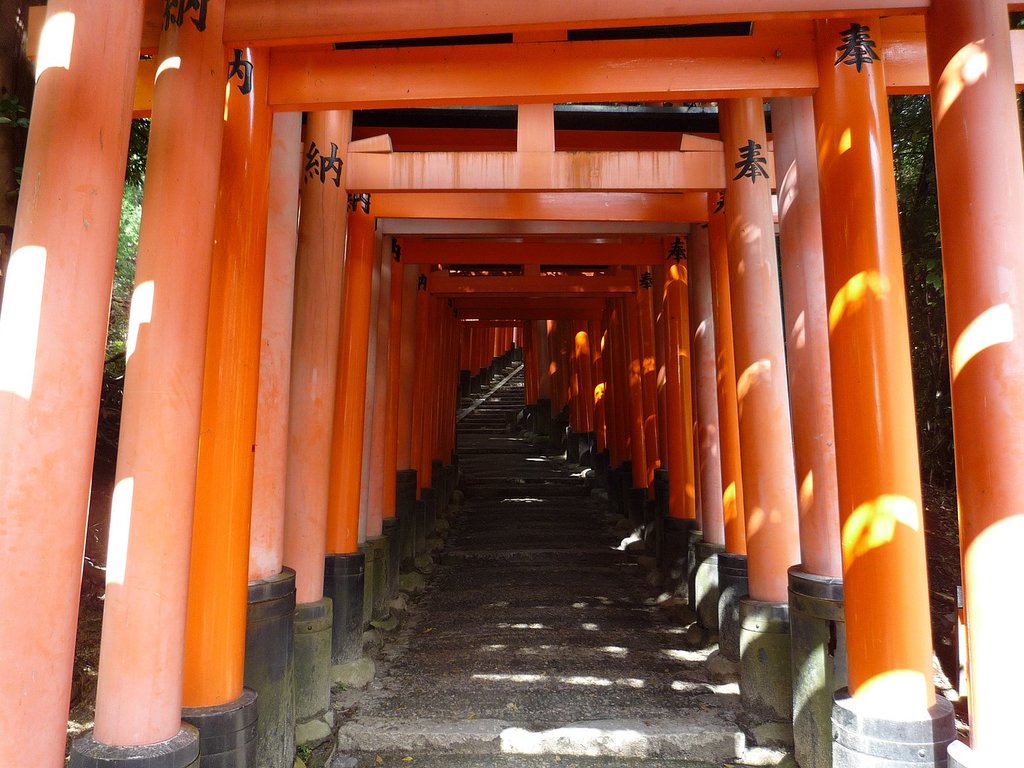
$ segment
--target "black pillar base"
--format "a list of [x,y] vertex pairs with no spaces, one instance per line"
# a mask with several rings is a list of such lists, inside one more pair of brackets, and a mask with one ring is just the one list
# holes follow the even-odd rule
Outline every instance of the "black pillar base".
[[284,568],[281,573],[266,579],[249,582],[246,633],[244,685],[257,693],[257,719],[256,753],[261,756],[261,768],[291,768],[295,751],[294,659],[295,572],[289,568]]
[[462,368],[459,373],[459,392],[461,398],[466,398],[470,396],[471,392],[471,381],[472,375],[470,371]]
[[698,521],[694,520],[687,534],[687,549],[686,572],[687,594],[688,604],[695,613],[697,609],[696,588],[696,580],[699,563],[696,550],[703,541],[703,533],[697,525]]
[[653,513],[647,513],[648,499],[648,494],[647,489],[642,487],[636,488],[630,487],[628,493],[628,509],[629,517],[632,523],[639,527],[643,526],[645,530],[649,518],[653,518]]
[[596,434],[593,432],[582,432],[578,433],[579,445],[579,465],[590,467],[595,467],[596,439]]
[[333,620],[332,603],[328,597],[315,602],[296,604],[294,616],[294,679],[295,721],[297,725],[315,722],[320,723],[318,736],[329,735],[333,724],[333,711],[331,707],[332,628]]
[[696,528],[696,521],[691,519],[666,517],[662,520],[663,534],[663,545],[661,551],[661,558],[658,562],[660,568],[670,575],[682,576],[687,566],[690,531]]
[[200,765],[204,768],[249,768],[256,765],[257,694],[246,687],[239,698],[226,704],[206,707],[182,708],[182,719],[196,728],[199,732]]
[[[415,566],[415,560],[426,553],[427,547],[428,503],[422,498],[415,501],[415,535],[413,553],[413,566]],[[430,491],[429,487],[421,490],[421,497],[424,491]]]
[[469,395],[471,396],[480,393],[482,387],[481,382],[481,378],[479,374],[471,376],[469,386]]
[[344,554],[329,554],[325,560],[325,596],[331,599],[333,606],[332,651],[332,664],[341,664],[360,658],[362,654],[363,609],[365,573],[365,558],[362,552]]
[[[437,508],[437,513],[443,513],[447,507],[448,499],[446,495],[446,491],[444,467],[444,462],[439,459],[433,459],[431,463],[431,479],[430,486],[434,489]],[[428,535],[433,532],[433,527],[428,531]]]
[[720,598],[719,599],[719,650],[724,657],[735,662],[740,662],[740,628],[739,605],[741,599],[748,595],[747,556],[723,551],[718,557]]
[[622,479],[623,475],[621,467],[609,467],[607,471],[607,484],[609,511],[614,515],[624,516],[624,510],[622,504]]
[[608,451],[604,450],[605,451],[595,452],[593,465],[598,485],[607,489],[608,487],[608,474],[610,467],[610,457]]
[[575,465],[580,463],[580,433],[576,432],[570,430],[566,435],[566,461]]
[[695,545],[694,552],[696,561],[696,569],[694,581],[693,598],[700,625],[706,629],[717,632],[719,628],[719,619],[718,610],[720,593],[719,584],[718,555],[725,549],[720,545],[701,541]]
[[654,490],[654,521],[653,530],[644,533],[648,541],[648,548],[654,552],[657,564],[662,570],[666,570],[665,555],[665,531],[666,521],[669,516],[669,474],[667,469],[655,469],[653,486]]
[[396,485],[396,515],[399,525],[399,535],[400,565],[403,570],[413,570],[416,553],[416,547],[418,520],[416,509],[416,469],[397,470]]
[[372,621],[385,620],[389,615],[387,589],[388,547],[388,540],[383,536],[367,538],[361,547],[365,558],[363,624],[365,629]]
[[398,580],[401,563],[402,550],[400,536],[400,523],[397,517],[383,519],[383,533],[388,542],[387,557],[388,561],[386,589],[386,599],[389,601],[397,596],[398,590]]
[[912,764],[916,768],[948,768],[948,747],[956,738],[953,707],[946,699],[939,697],[925,718],[910,720],[892,720],[871,713],[866,706],[849,695],[848,689],[844,688],[835,694],[832,718],[833,746],[833,768],[903,768]]
[[196,728],[188,724],[183,724],[181,730],[172,738],[155,744],[132,746],[111,746],[96,741],[91,730],[74,740],[71,746],[70,761],[71,768],[199,768],[199,736]]
[[550,399],[544,398],[539,398],[535,406],[534,434],[545,435],[550,432],[552,419],[551,414],[551,403]]
[[421,554],[426,552],[427,548],[426,539],[433,534],[436,527],[437,517],[437,493],[433,487],[423,487],[420,492],[421,500],[423,507],[423,529],[424,533],[423,548]]

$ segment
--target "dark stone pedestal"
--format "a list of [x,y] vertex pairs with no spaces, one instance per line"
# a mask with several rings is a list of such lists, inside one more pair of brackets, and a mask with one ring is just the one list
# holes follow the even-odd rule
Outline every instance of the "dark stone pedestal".
[[364,618],[365,560],[363,552],[347,554],[329,554],[325,560],[325,582],[324,593],[333,603],[332,653],[332,664],[342,664],[362,657],[362,638]]

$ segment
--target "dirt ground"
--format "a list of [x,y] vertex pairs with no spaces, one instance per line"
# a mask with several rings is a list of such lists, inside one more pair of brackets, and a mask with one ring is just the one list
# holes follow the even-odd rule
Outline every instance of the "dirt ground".
[[[958,684],[958,664],[956,602],[956,588],[960,581],[959,543],[955,492],[926,485],[923,490],[925,527],[934,647],[937,661],[936,684],[943,689],[956,689]],[[108,529],[103,515],[91,516],[87,538],[70,712],[68,723],[68,749],[72,740],[93,726],[101,625],[102,621],[105,550]],[[114,462],[111,456],[100,455],[97,459],[94,475],[92,505],[93,510],[109,511],[114,472]],[[962,731],[967,718],[963,703],[954,702]],[[327,756],[318,754],[319,750],[307,755],[311,768]]]

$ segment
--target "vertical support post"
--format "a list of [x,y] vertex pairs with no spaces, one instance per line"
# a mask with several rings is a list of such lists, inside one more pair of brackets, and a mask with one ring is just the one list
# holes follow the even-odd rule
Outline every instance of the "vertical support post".
[[404,268],[400,261],[400,257],[393,247],[386,246],[384,256],[389,261],[390,279],[387,345],[388,351],[387,384],[383,433],[385,437],[383,465],[380,470],[382,489],[382,532],[389,538],[387,594],[391,599],[397,596],[402,547],[401,531],[398,510],[398,468],[400,407],[403,299]]
[[[652,274],[652,288],[647,288],[641,285],[635,295],[638,317],[639,341],[639,359],[642,382],[642,394],[647,485],[649,498],[653,498],[654,486],[654,472],[662,464],[659,449],[657,403],[657,369],[655,363],[654,319],[652,294],[653,286]],[[653,270],[648,266],[648,273]]]
[[719,629],[718,605],[720,598],[719,557],[724,551],[725,537],[719,416],[716,383],[715,332],[711,277],[711,260],[708,227],[702,226],[692,231],[688,243],[690,327],[695,386],[693,391],[697,425],[698,481],[701,501],[699,517],[703,540],[694,545],[694,587],[691,601],[696,607],[701,625],[709,629]]
[[[935,765],[945,761],[945,742],[953,737],[951,705],[936,700],[932,681],[932,653],[919,469],[904,288],[883,63],[877,59],[879,19],[833,19],[817,23],[819,90],[814,96],[830,340],[848,646],[849,697],[836,693],[833,755],[863,764],[878,761],[863,736],[894,733],[896,721],[903,723],[888,758],[918,760],[920,745],[935,742]],[[848,194],[852,183],[858,194]]]
[[331,444],[335,405],[334,398],[343,285],[343,258],[347,227],[344,163],[351,133],[352,113],[347,111],[310,112],[300,159],[335,154],[332,147],[338,147],[340,172],[337,185],[332,171],[321,178],[317,165],[303,174],[296,265],[287,462],[284,562],[296,572],[295,657],[295,683],[296,743],[314,742],[330,733],[334,716],[330,704],[330,680],[333,604],[324,594],[324,569]]
[[[94,734],[95,741],[112,747],[149,744],[179,738],[189,554],[196,475],[211,260],[223,124],[225,61],[222,43],[223,3],[210,2],[203,25],[187,18],[180,28],[172,24],[161,36],[158,59],[179,64],[161,76],[156,85],[134,293],[130,312],[126,378],[111,525]],[[180,189],[190,189],[191,206],[186,225],[182,224]]]
[[722,136],[725,147],[730,286],[735,300],[732,304],[742,465],[745,500],[749,599],[740,602],[741,694],[745,707],[752,715],[791,726],[792,704],[788,610],[788,569],[799,561],[798,517],[779,280],[770,192],[770,181],[764,149],[767,145],[762,102],[759,98],[735,99],[721,105]]
[[349,213],[348,236],[344,273],[344,292],[341,329],[338,339],[338,370],[336,384],[327,523],[327,558],[325,564],[325,593],[332,599],[334,614],[332,642],[332,659],[335,666],[355,661],[362,656],[363,600],[365,557],[359,546],[359,505],[362,461],[371,297],[374,261],[374,217],[358,204]]
[[299,190],[301,178],[301,113],[279,113],[274,116],[270,169],[259,386],[253,477],[252,521],[250,529],[248,602],[244,684],[258,693],[257,753],[264,755],[269,768],[285,768],[295,753],[294,660],[295,575],[292,569],[283,567],[291,351]]
[[[272,115],[266,107],[269,52],[236,48],[235,60],[247,64],[241,84],[229,82],[221,157],[207,330],[186,626],[183,698],[184,719],[200,729],[200,752],[234,765],[245,765],[254,746],[258,693],[243,687],[245,663],[248,563],[263,296]],[[225,732],[239,737],[225,744]]]
[[83,0],[58,0],[48,5],[37,69],[27,151],[9,264],[0,264],[5,273],[0,318],[0,405],[5,435],[0,444],[0,557],[12,566],[0,602],[0,676],[4,707],[0,764],[17,765],[30,750],[37,764],[60,765],[64,754],[81,583],[82,562],[114,260],[142,17],[142,3],[130,3],[113,15]]
[[801,671],[794,676],[794,742],[798,760],[808,768],[831,765],[831,710],[834,691],[846,685],[845,628],[843,621],[843,588],[830,370],[828,363],[828,329],[812,98],[775,99],[772,106],[780,205],[779,216],[788,359],[800,521],[801,564],[790,569],[789,580],[793,670]]
[[1024,276],[1020,256],[1024,185],[1011,53],[1004,6],[991,0],[967,4],[936,0],[926,16],[948,333],[950,337],[952,397],[968,649],[972,759],[965,755],[964,745],[950,747],[951,764],[966,766],[997,760],[1014,741],[1018,727],[1012,717],[1019,694],[1018,676],[1007,673],[1007,647],[1024,633],[1021,615],[1004,597],[1024,537],[1018,505],[1024,485],[1024,438],[1021,427],[1024,398],[1018,385],[1024,375]]

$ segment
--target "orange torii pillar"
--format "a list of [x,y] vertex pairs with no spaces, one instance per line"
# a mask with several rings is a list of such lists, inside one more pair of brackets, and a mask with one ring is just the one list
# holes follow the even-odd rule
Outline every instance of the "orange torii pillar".
[[[222,44],[223,2],[209,2],[203,31],[187,15],[181,28],[174,22],[161,35],[158,59],[175,64],[156,83],[135,284],[130,314],[126,373],[115,487],[113,492],[94,733],[76,740],[72,748],[72,765],[131,762],[144,765],[155,751],[163,753],[159,759],[185,766],[196,752],[195,732],[181,727],[181,700],[190,543],[195,492],[212,249],[223,124],[227,62]],[[190,190],[186,222],[182,220],[181,189]]]
[[551,438],[556,448],[561,447],[565,429],[565,423],[563,419],[563,410],[566,404],[565,388],[566,372],[566,364],[564,340],[564,328],[567,321],[548,320],[547,325],[547,347],[549,364],[550,416],[548,423],[547,436]]
[[573,404],[573,419],[567,439],[567,457],[571,461],[589,466],[593,465],[594,439],[593,416],[593,395],[591,353],[591,343],[586,322],[573,323],[574,332],[571,357]]
[[382,532],[388,539],[387,593],[389,600],[397,597],[402,553],[401,527],[397,511],[397,474],[399,447],[398,431],[400,407],[402,335],[402,310],[404,295],[404,269],[400,262],[400,249],[392,239],[390,245],[385,245],[384,258],[389,259],[390,280],[387,327],[387,380],[385,402],[385,415],[382,433],[385,439],[379,480],[382,510]]
[[725,551],[719,554],[719,647],[722,655],[733,661],[740,661],[738,602],[748,594],[745,523],[733,337],[732,304],[730,285],[724,195],[709,198],[708,235],[711,266],[721,458],[724,540]]
[[[324,570],[331,448],[335,404],[334,399],[343,286],[343,260],[347,226],[344,163],[351,133],[352,113],[348,111],[310,112],[300,157],[303,167],[296,265],[287,459],[284,562],[296,572],[296,602],[294,646],[296,743],[313,743],[326,737],[334,723],[330,695],[333,604],[324,594]],[[337,165],[328,157],[339,154]]]
[[758,98],[735,99],[721,105],[720,119],[726,159],[726,189],[730,284],[734,300],[732,306],[747,540],[749,597],[740,603],[741,696],[747,710],[759,717],[791,723],[792,709],[788,607],[788,569],[799,562],[798,514],[786,369],[786,359],[769,178],[764,150],[767,145],[762,101]]
[[472,372],[471,367],[473,340],[473,336],[476,331],[475,327],[461,322],[459,359],[460,369],[459,373],[460,389],[460,397],[465,398],[471,394],[471,384]]
[[605,338],[602,324],[598,321],[590,321],[588,325],[589,337],[591,341],[592,391],[594,419],[594,467],[599,482],[607,489],[607,471],[609,463],[606,419],[607,405],[604,369],[604,354]]
[[[425,321],[417,358],[422,365],[416,378],[421,411],[419,431],[413,436],[419,445],[416,467],[420,485],[420,501],[423,511],[423,524],[424,546],[428,548],[436,526],[439,500],[435,484],[433,458],[435,444],[437,409],[437,383],[440,364],[438,357],[440,353],[440,299],[424,292],[424,303]],[[495,329],[491,328],[487,352],[493,357]]]
[[[667,311],[665,287],[667,266],[659,263],[652,268],[653,317],[654,327],[654,367],[657,395],[656,405],[658,452],[662,465],[655,471],[655,492],[656,514],[659,520],[668,514],[668,467],[670,459],[668,444],[668,407],[666,349],[668,332],[667,325]],[[659,497],[661,491],[665,492]]]
[[[228,765],[246,765],[254,749],[259,691],[243,687],[245,664],[248,564],[261,338],[272,114],[266,107],[269,55],[266,50],[235,49],[234,60],[242,63],[242,82],[229,82],[214,240],[192,542],[185,646],[184,719],[199,728],[201,759],[219,760]],[[268,691],[267,721],[279,720],[281,703]],[[283,581],[284,594],[272,593],[290,607],[290,582]]]
[[522,352],[524,367],[524,412],[527,429],[532,429],[533,416],[539,396],[539,378],[536,343],[536,324],[529,321],[524,330]]
[[551,360],[547,329],[550,321],[542,320],[532,321],[535,354],[537,366],[538,381],[537,386],[538,396],[532,422],[532,431],[537,434],[546,434],[549,428],[551,419]]
[[265,755],[270,768],[286,767],[295,752],[295,730],[293,644],[295,602],[295,571],[283,566],[286,493],[288,427],[298,210],[298,194],[301,181],[301,112],[279,113],[274,116],[269,189],[258,403],[256,425],[248,572],[248,601],[244,683],[259,693],[256,753]]
[[[640,344],[639,351],[639,360],[641,369],[645,451],[648,499],[653,502],[654,486],[654,473],[661,465],[661,458],[658,431],[658,420],[657,371],[655,354],[653,292],[653,270],[649,266],[639,279],[643,280],[634,296],[636,303]],[[649,505],[652,513],[654,505]],[[649,527],[653,528],[653,518]]]
[[690,587],[695,570],[687,566],[696,564],[689,555],[691,537],[700,529],[696,517],[692,431],[691,368],[689,336],[688,278],[686,265],[681,262],[672,262],[665,270],[663,297],[667,336],[665,366],[667,423],[668,427],[667,444],[667,503],[666,516],[658,521],[664,530],[663,564],[673,576],[685,579]]
[[623,371],[627,379],[627,396],[625,401],[630,441],[631,472],[627,506],[631,520],[646,533],[649,524],[653,522],[652,513],[648,511],[649,487],[653,481],[653,467],[649,464],[644,393],[644,362],[640,311],[638,299],[631,295],[619,300],[622,309]]
[[427,522],[427,505],[421,498],[421,491],[428,483],[421,466],[426,403],[423,394],[428,378],[428,345],[430,297],[427,291],[428,278],[424,272],[417,272],[415,280],[414,311],[415,319],[412,330],[414,353],[414,370],[410,380],[409,396],[411,401],[411,411],[409,437],[410,451],[410,465],[413,470],[414,495],[415,539],[413,545],[413,563],[425,554],[428,533]]
[[1024,394],[1020,385],[1024,377],[1024,275],[1020,255],[1024,187],[1012,65],[1005,6],[991,0],[967,4],[934,0],[926,18],[948,331],[950,337],[952,398],[969,669],[970,747],[955,741],[949,747],[950,766],[962,768],[1000,762],[1020,742],[1016,712],[1021,676],[1009,651],[1024,630],[1021,615],[1009,596],[1016,588],[1021,545],[1024,535],[1019,508],[1024,482]]
[[[0,606],[0,689],[4,702],[0,723],[0,765],[19,765],[29,758],[38,765],[63,765],[80,593],[83,555],[110,297],[142,17],[141,3],[132,4],[115,15],[83,0],[56,0],[48,5],[37,71],[24,173],[0,318],[0,407],[5,438],[0,443],[0,555],[8,566]],[[182,734],[183,754],[196,754],[195,734]],[[172,737],[181,725],[168,719],[165,729]],[[137,750],[114,750],[111,754],[137,754]]]
[[413,458],[414,412],[417,357],[416,343],[419,318],[418,312],[419,280],[420,274],[417,265],[403,265],[401,270],[401,319],[398,330],[400,338],[400,356],[398,374],[398,397],[395,434],[396,440],[395,513],[398,519],[399,531],[400,566],[402,570],[412,571],[417,553],[417,541],[421,538],[418,533],[419,524],[417,510],[418,479]]
[[324,568],[324,593],[332,599],[334,615],[332,643],[333,678],[341,682],[353,666],[372,666],[372,662],[364,658],[362,645],[365,554],[359,546],[359,509],[363,455],[363,439],[372,283],[374,267],[374,218],[365,205],[358,204],[348,212],[348,234],[344,270],[344,290],[341,325],[338,340],[338,357],[328,499],[327,534],[327,555]]
[[831,765],[831,712],[833,691],[846,685],[845,632],[843,621],[842,571],[828,336],[828,315],[825,299],[824,268],[812,97],[773,100],[772,109],[780,205],[779,216],[788,359],[800,525],[800,565],[789,569],[789,593],[793,670],[794,742],[801,768]]
[[838,487],[842,537],[849,687],[836,693],[833,714],[833,757],[844,765],[879,765],[889,761],[911,761],[920,766],[946,764],[945,745],[955,737],[952,707],[945,699],[936,700],[932,679],[932,645],[913,391],[891,143],[883,66],[875,49],[880,49],[879,18],[833,19],[817,24],[819,89],[814,98],[829,325]]
[[614,441],[609,472],[609,495],[612,511],[625,517],[629,517],[629,492],[633,485],[633,463],[631,453],[631,434],[629,414],[630,386],[624,345],[623,300],[612,299],[608,301],[607,341],[604,359],[607,394],[611,408],[611,419],[607,419],[609,440]]
[[[374,259],[372,280],[363,431],[363,457],[360,481],[359,539],[365,556],[364,599],[364,626],[373,621],[384,621],[389,617],[388,588],[389,541],[383,534],[383,458],[385,437],[384,428],[388,362],[388,324],[390,316],[390,253],[385,259],[382,236],[377,234],[373,246]],[[357,199],[355,205],[363,205]]]
[[724,550],[725,538],[718,404],[716,384],[715,329],[713,310],[710,249],[708,227],[701,226],[692,230],[689,240],[688,264],[691,349],[695,384],[693,394],[697,428],[697,483],[700,488],[700,527],[703,539],[694,546],[695,565],[694,584],[691,601],[703,627],[714,630],[718,628],[719,581],[718,574],[718,558]]

